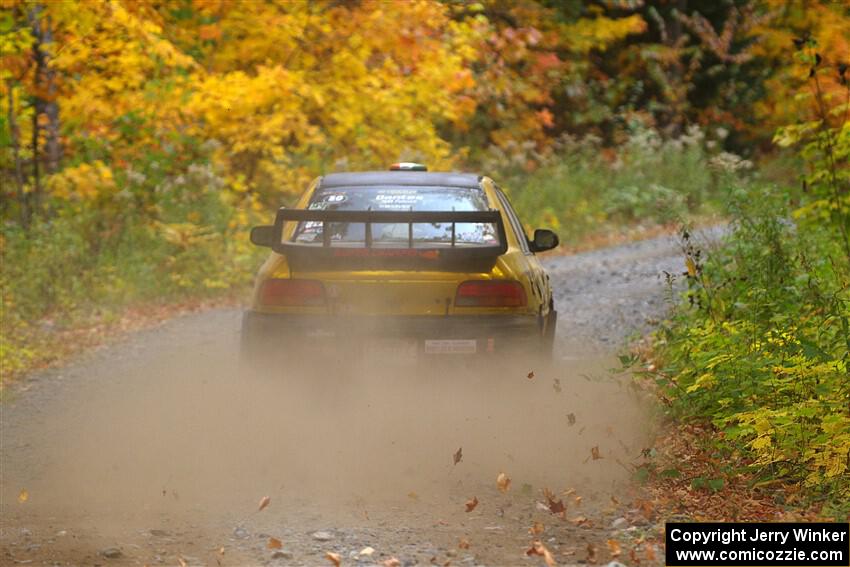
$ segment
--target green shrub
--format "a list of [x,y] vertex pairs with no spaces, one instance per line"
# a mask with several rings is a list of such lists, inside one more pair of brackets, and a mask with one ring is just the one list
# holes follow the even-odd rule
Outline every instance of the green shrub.
[[728,450],[751,456],[753,470],[760,478],[783,479],[800,483],[813,495],[825,496],[835,502],[850,496],[850,272],[834,230],[829,225],[808,225],[805,230],[789,220],[791,212],[785,196],[788,192],[775,189],[741,191],[733,200],[734,227],[724,246],[702,263],[702,251],[685,238],[687,300],[658,335],[657,345],[666,364],[656,379],[674,401],[673,412],[686,419],[709,419],[724,432]]

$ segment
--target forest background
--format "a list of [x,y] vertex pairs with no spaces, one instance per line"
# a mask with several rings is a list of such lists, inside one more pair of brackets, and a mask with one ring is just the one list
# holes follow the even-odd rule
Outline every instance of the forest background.
[[[696,489],[719,490],[727,476],[746,468],[756,483],[779,481],[798,488],[802,498],[843,514],[840,500],[850,489],[850,412],[848,294],[850,275],[850,128],[847,121],[850,50],[850,7],[846,1],[716,0],[331,1],[137,0],[46,1],[0,0],[0,235],[2,303],[0,350],[4,382],[50,362],[70,347],[125,320],[128,312],[244,294],[260,257],[246,237],[249,226],[268,220],[276,206],[290,203],[314,176],[338,170],[384,169],[397,160],[424,162],[433,170],[481,170],[504,185],[528,225],[555,228],[570,249],[652,232],[656,228],[725,218],[733,228],[726,245],[707,259],[683,231],[683,273],[670,276],[687,281],[687,296],[657,334],[650,350],[631,360],[656,387],[671,416],[708,424],[728,469],[696,481]],[[642,477],[661,474],[647,465]]]

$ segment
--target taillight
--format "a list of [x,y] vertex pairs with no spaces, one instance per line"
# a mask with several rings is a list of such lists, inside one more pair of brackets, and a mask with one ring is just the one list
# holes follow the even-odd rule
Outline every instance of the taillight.
[[260,294],[262,304],[270,306],[320,306],[325,304],[325,295],[323,286],[321,282],[314,280],[288,279],[269,279],[263,283]]
[[525,291],[520,282],[508,280],[472,280],[464,282],[458,286],[455,301],[455,306],[466,307],[518,307],[525,306],[527,302]]

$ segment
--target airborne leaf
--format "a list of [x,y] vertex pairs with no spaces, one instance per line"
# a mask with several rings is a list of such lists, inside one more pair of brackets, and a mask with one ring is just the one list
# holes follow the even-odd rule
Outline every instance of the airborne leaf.
[[511,479],[504,472],[500,472],[496,479],[496,483],[498,488],[502,493],[506,493],[510,489]]
[[453,464],[456,465],[461,461],[463,457],[462,452],[462,448],[461,446],[453,455]]
[[264,509],[269,505],[270,501],[270,497],[268,496],[264,496],[260,501],[258,507],[258,511],[262,511]]

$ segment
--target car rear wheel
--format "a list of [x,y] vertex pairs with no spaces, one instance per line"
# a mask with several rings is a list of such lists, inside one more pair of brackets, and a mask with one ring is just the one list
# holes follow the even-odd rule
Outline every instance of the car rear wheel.
[[542,354],[545,361],[554,361],[555,344],[557,321],[557,311],[551,308],[547,318],[542,341]]

